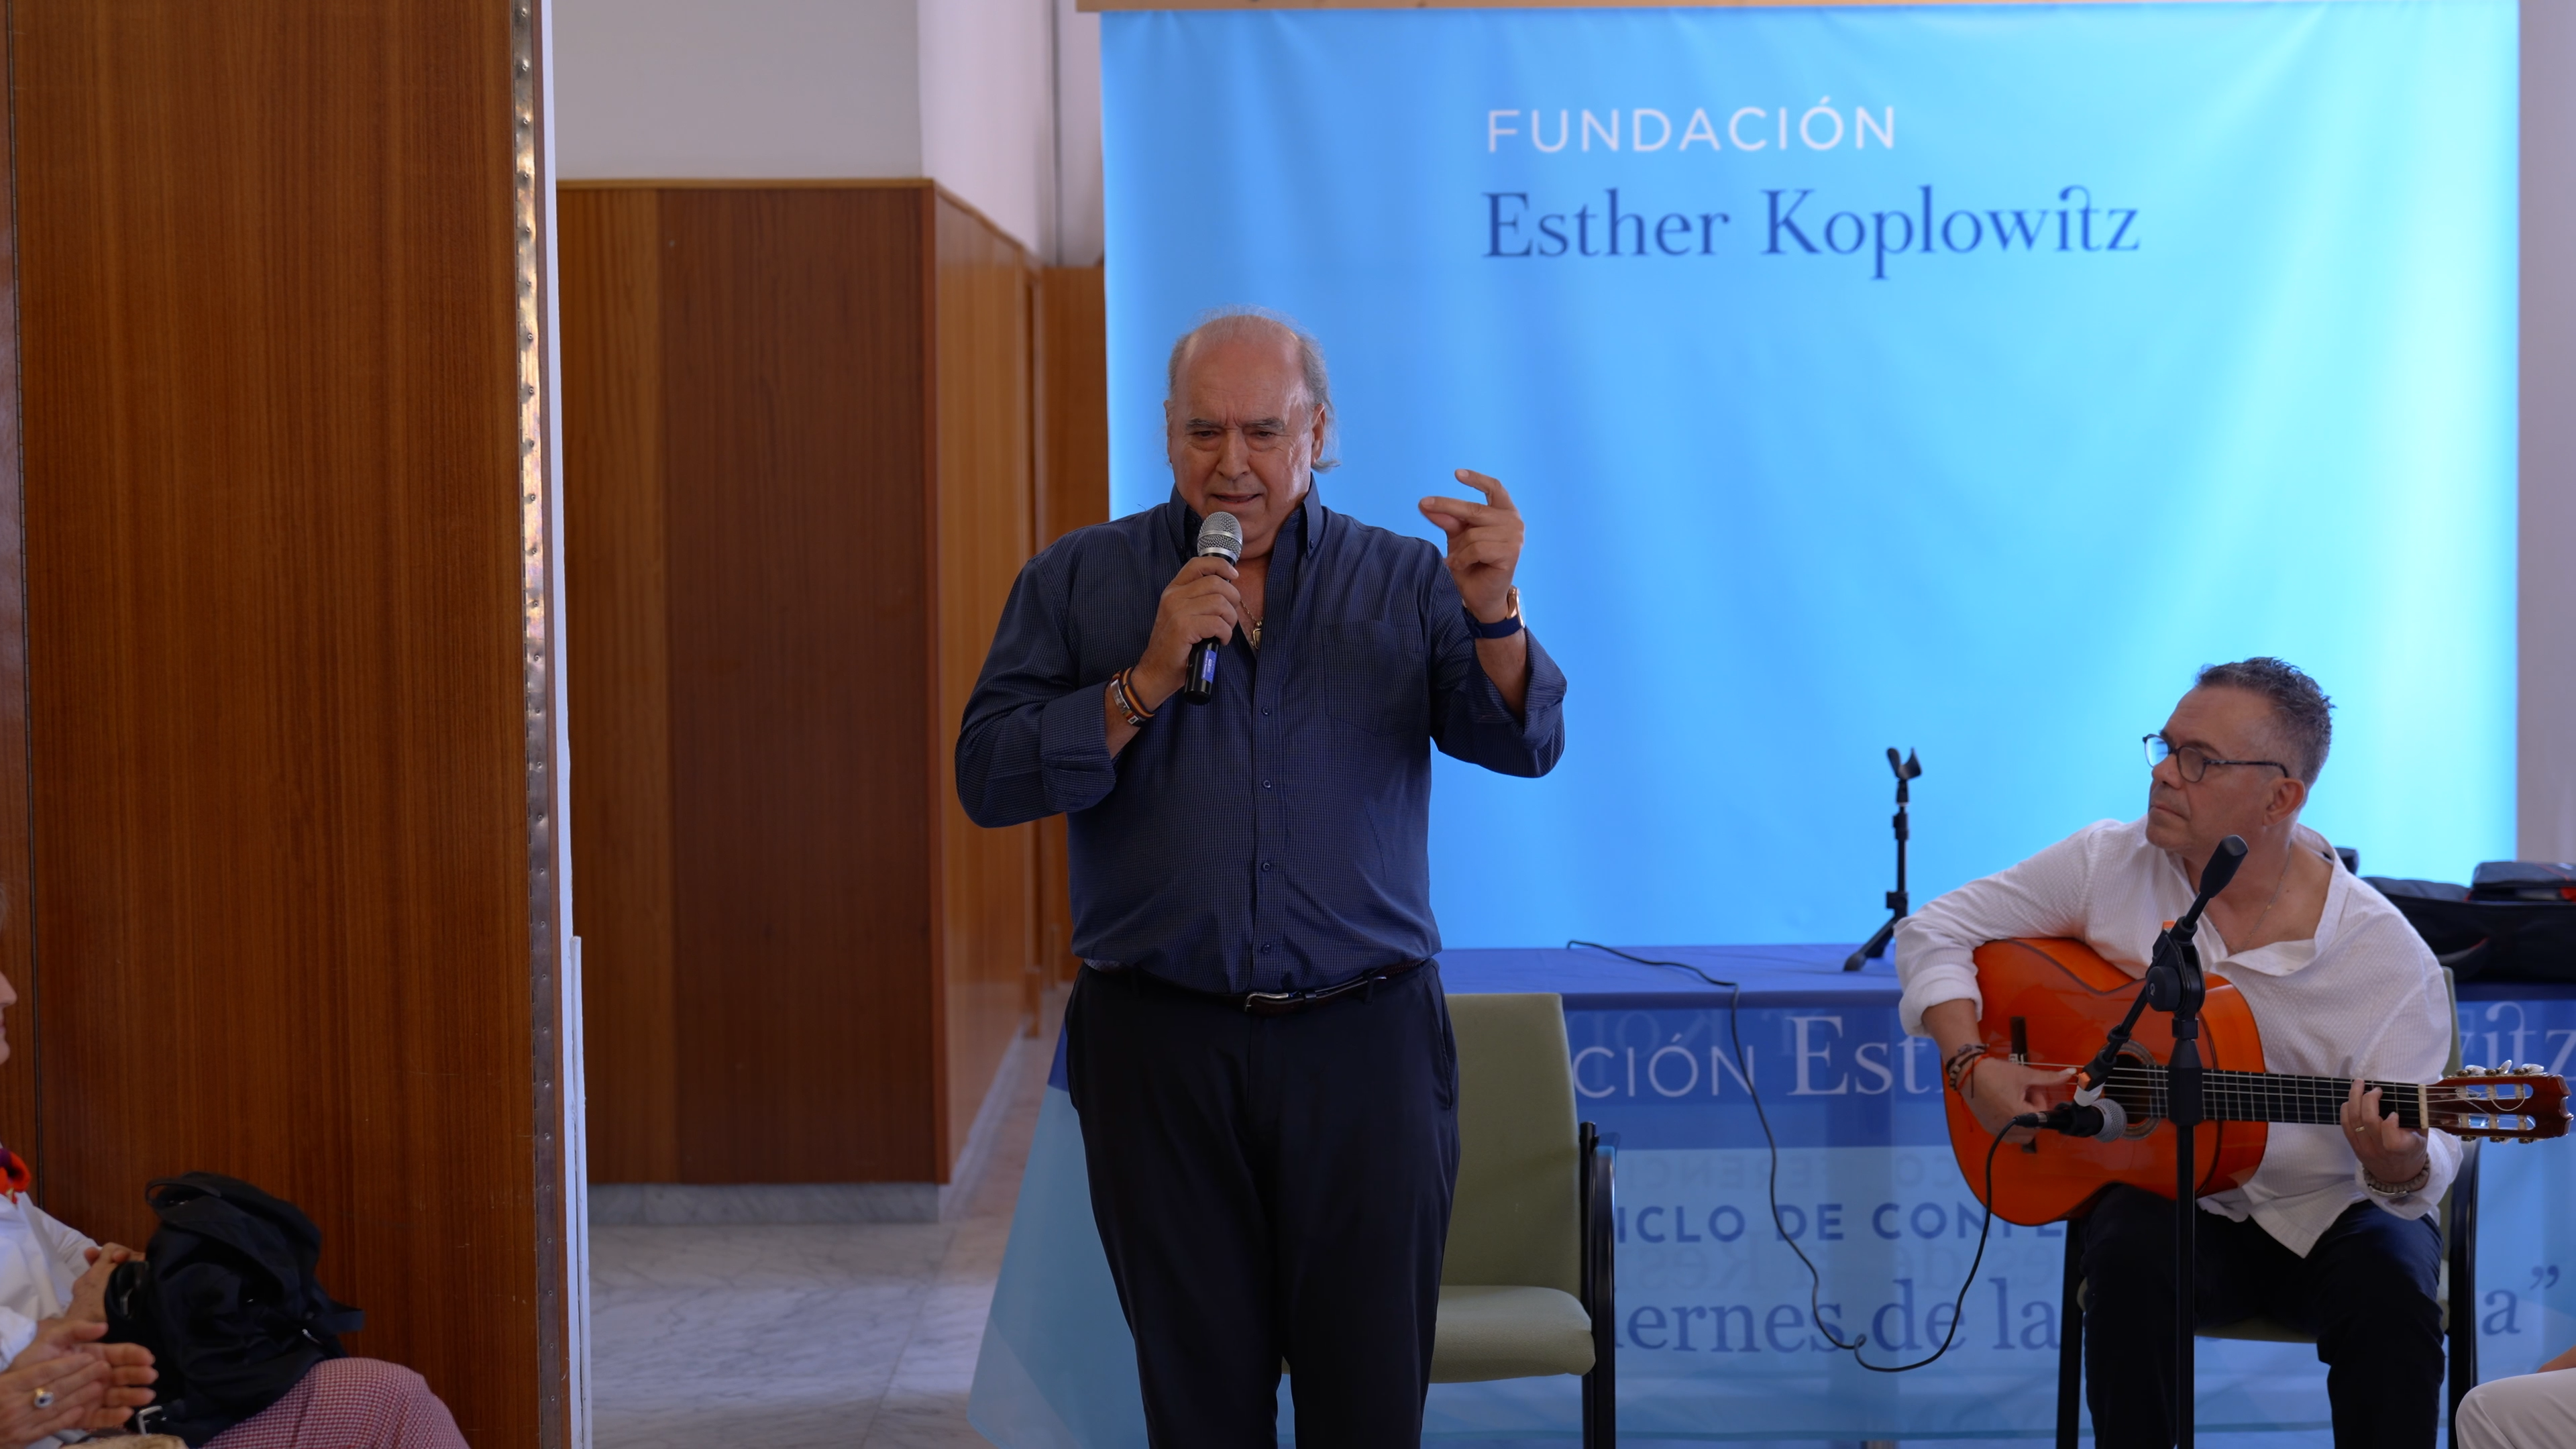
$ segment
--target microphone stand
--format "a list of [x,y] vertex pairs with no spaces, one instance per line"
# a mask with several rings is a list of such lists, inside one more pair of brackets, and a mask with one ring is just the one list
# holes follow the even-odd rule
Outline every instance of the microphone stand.
[[1908,816],[1909,782],[1923,773],[1916,754],[1910,749],[1901,761],[1896,748],[1889,747],[1886,754],[1896,780],[1893,825],[1896,855],[1896,888],[1884,897],[1891,916],[1861,947],[1845,959],[1843,971],[1858,972],[1866,961],[1883,955],[1899,922],[1911,911],[1907,887],[1907,845],[1910,835]]
[[2142,996],[2157,995],[2156,1007],[2171,1013],[2174,1042],[2167,1064],[2168,1116],[2176,1131],[2176,1201],[2174,1245],[2176,1295],[2174,1400],[2172,1413],[2177,1449],[2193,1449],[2195,1401],[2196,1260],[2196,1129],[2203,1119],[2203,1069],[2198,1049],[2199,1015],[2206,989],[2194,934],[2169,930],[2164,937],[2171,947],[2158,953],[2166,968],[2160,982],[2153,968]]
[[2086,1081],[2076,1094],[2077,1104],[2089,1106],[2098,1100],[2137,1020],[2147,1006],[2171,1014],[2174,1043],[2167,1061],[2167,1117],[2176,1131],[2176,1172],[2174,1256],[2176,1294],[2175,1349],[2172,1413],[2177,1449],[2192,1449],[2195,1394],[2197,1126],[2204,1120],[2204,1070],[2198,1047],[2205,981],[2196,945],[2196,929],[2206,905],[2229,885],[2248,849],[2240,836],[2224,838],[2203,868],[2200,888],[2184,916],[2161,931],[2140,993],[2095,1058],[2083,1069]]

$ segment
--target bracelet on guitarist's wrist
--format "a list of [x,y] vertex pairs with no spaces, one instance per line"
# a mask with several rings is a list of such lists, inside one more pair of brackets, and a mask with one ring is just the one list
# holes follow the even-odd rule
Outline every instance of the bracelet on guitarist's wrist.
[[1982,1042],[1969,1042],[1953,1052],[1944,1064],[1944,1078],[1950,1090],[1964,1098],[1967,1094],[1967,1083],[1976,1063],[1989,1053]]
[[2429,1159],[2422,1169],[2405,1183],[2396,1185],[2387,1184],[2378,1180],[2365,1164],[2362,1174],[2365,1188],[2376,1195],[2393,1198],[2405,1196],[2420,1191],[2429,1184],[2431,1165]]

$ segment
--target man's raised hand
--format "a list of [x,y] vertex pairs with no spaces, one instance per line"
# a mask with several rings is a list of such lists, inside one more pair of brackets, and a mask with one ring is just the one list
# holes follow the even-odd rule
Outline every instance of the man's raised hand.
[[1485,503],[1443,496],[1426,497],[1419,502],[1420,511],[1447,536],[1447,564],[1465,607],[1480,621],[1495,624],[1510,614],[1509,594],[1524,538],[1523,520],[1507,491],[1497,479],[1462,468],[1454,474],[1459,482],[1484,494]]

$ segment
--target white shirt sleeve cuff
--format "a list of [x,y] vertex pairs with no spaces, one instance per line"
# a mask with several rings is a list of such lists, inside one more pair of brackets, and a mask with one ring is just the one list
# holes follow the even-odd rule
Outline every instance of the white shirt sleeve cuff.
[[1928,1036],[1922,1021],[1924,1010],[1947,1001],[1965,999],[1982,1016],[1982,999],[1972,958],[1963,955],[1955,960],[1944,955],[1933,955],[1913,965],[1906,973],[1900,1004],[1901,1027],[1909,1036]]

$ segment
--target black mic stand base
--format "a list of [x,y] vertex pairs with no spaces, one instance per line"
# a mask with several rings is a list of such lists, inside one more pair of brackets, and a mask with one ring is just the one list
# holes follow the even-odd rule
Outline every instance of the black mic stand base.
[[1886,921],[1869,940],[1847,957],[1842,968],[1844,972],[1858,972],[1867,960],[1875,959],[1883,954],[1892,940],[1893,932],[1903,917],[1901,913]]

